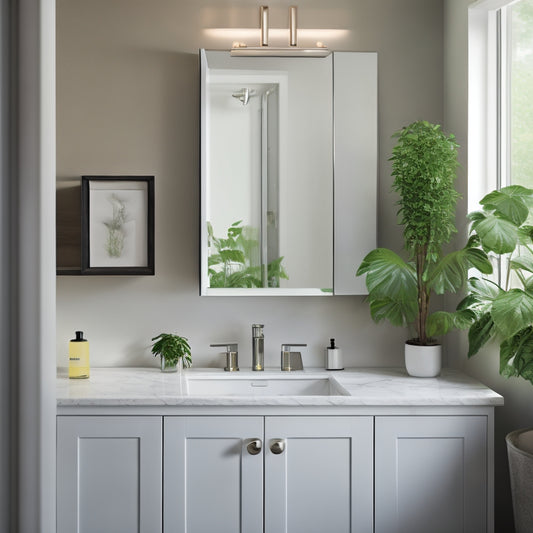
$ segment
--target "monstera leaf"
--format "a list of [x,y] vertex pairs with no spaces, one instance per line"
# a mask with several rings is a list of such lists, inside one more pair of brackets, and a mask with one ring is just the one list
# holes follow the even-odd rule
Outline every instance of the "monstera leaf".
[[484,249],[497,255],[498,262],[504,269],[500,274],[502,278],[501,285],[492,279],[474,277],[469,280],[467,296],[458,305],[457,310],[469,310],[475,314],[476,318],[469,330],[469,357],[478,353],[483,346],[493,338],[498,338],[500,342],[500,373],[506,377],[519,376],[533,382],[533,253],[532,246],[533,228],[525,223],[532,219],[530,210],[533,205],[533,190],[518,186],[511,186],[489,193],[480,201],[484,211],[478,211],[469,215],[472,233],[479,238]]
[[494,191],[486,195],[480,202],[483,207],[496,213],[510,220],[514,225],[519,226],[523,224],[527,219],[529,214],[529,208],[527,203],[532,197],[530,190],[521,186],[515,185],[513,186],[505,187],[497,191]]
[[498,254],[503,254],[513,252],[518,242],[519,235],[517,226],[510,221],[495,214],[489,213],[484,218],[474,221],[472,227],[476,232],[480,239],[484,250],[494,252]]
[[428,287],[432,288],[436,294],[442,294],[446,292],[456,292],[466,284],[469,269],[474,268],[485,274],[492,274],[492,266],[486,255],[482,250],[476,248],[466,247],[461,250],[449,253],[440,260],[436,265],[432,267],[427,277]]

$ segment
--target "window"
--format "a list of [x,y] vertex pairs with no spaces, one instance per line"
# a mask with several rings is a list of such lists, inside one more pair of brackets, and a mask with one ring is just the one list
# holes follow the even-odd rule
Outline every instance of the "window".
[[[522,185],[533,189],[533,0],[480,0],[469,9],[469,67],[468,190],[468,211],[479,210],[479,200],[492,190],[510,185]],[[506,262],[494,256],[494,280],[509,286],[518,283]],[[533,219],[527,223],[533,225]]]
[[517,184],[532,188],[533,184],[533,0],[520,0],[501,10],[501,24],[506,24],[506,31],[502,33],[506,40],[505,46],[508,65],[507,72],[502,73],[502,77],[508,84],[506,94],[507,98],[508,130],[508,137],[506,141],[507,161],[504,178],[506,184]]
[[490,190],[512,184],[518,184],[533,188],[533,0],[483,0],[474,5],[469,12],[469,211],[476,209],[479,201]]

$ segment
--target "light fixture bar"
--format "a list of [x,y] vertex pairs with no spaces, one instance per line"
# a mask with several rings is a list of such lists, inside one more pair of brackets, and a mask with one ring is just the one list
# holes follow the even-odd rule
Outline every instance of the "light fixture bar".
[[266,47],[262,46],[258,47],[239,46],[231,49],[231,56],[242,57],[262,56],[265,57],[326,57],[330,54],[330,50],[325,47],[310,48],[286,47]]
[[260,20],[261,36],[260,47],[267,47],[268,45],[269,20],[268,6],[260,6]]
[[292,48],[297,46],[297,6],[289,6],[289,20],[290,40],[289,44]]

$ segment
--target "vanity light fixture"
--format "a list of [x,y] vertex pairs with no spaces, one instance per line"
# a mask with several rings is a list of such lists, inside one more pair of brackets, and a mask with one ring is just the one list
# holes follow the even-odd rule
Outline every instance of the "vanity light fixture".
[[292,57],[327,57],[330,53],[329,49],[321,42],[317,42],[315,48],[299,48],[297,45],[297,6],[289,6],[289,47],[272,47],[268,45],[269,22],[269,17],[268,6],[260,6],[260,26],[261,30],[260,41],[260,45],[255,47],[251,47],[242,42],[234,42],[231,51],[231,56],[249,56]]

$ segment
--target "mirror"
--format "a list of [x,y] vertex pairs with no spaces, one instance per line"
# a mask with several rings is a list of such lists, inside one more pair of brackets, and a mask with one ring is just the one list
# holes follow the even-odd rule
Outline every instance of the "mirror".
[[[337,68],[337,52],[325,58],[230,57],[229,52],[201,50],[201,295],[275,294],[288,295],[328,295],[338,293],[336,279],[338,274],[334,258],[337,236],[334,214],[338,172],[334,158],[334,139],[342,126],[333,116],[339,89],[334,90],[334,72]],[[374,210],[364,209],[366,230],[373,236],[372,245],[366,246],[365,252],[375,246],[375,223],[377,144],[377,114],[375,108],[373,120],[362,128],[360,122],[367,114],[357,117],[358,128],[367,136],[369,127],[375,145],[369,152],[374,158],[370,179],[358,193],[367,191],[366,203],[372,205]],[[366,85],[375,88],[371,100],[377,100],[376,71],[371,69]],[[357,139],[346,130],[345,141],[357,143]],[[353,262],[351,276],[355,279],[357,264]],[[354,184],[354,168],[348,171]],[[347,94],[344,99],[352,100],[355,94]],[[375,66],[375,54],[354,54],[373,57]],[[357,151],[353,146],[347,150]]]

